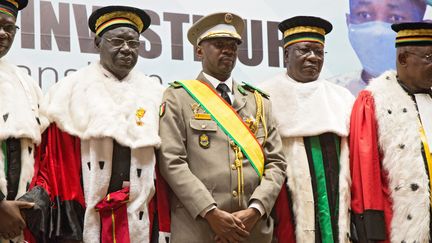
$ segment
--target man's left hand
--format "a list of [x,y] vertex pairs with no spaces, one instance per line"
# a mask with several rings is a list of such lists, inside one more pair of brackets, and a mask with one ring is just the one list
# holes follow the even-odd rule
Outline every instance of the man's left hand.
[[250,232],[261,217],[261,215],[259,211],[257,209],[253,208],[247,208],[247,209],[239,211],[233,213],[234,216],[240,219],[245,226],[247,231]]

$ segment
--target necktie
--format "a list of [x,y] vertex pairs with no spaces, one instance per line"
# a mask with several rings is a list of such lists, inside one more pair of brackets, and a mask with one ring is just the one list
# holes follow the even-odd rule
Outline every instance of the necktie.
[[230,105],[232,104],[230,98],[228,94],[230,91],[229,87],[225,84],[224,83],[220,83],[217,87],[216,90],[220,92],[222,98],[225,99],[226,102]]

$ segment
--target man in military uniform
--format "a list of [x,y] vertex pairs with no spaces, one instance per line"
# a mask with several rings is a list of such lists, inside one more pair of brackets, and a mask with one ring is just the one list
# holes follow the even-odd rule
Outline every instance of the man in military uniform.
[[[279,23],[279,29],[284,35],[284,54],[287,70],[270,80],[264,82],[261,87],[273,97],[273,109],[278,111],[275,116],[282,139],[284,152],[287,159],[287,175],[294,217],[296,238],[297,242],[348,242],[349,224],[349,164],[348,147],[349,119],[351,108],[354,98],[348,90],[344,88],[319,78],[324,61],[324,47],[325,35],[332,30],[332,24],[322,18],[311,16],[296,16]],[[278,207],[284,204],[277,202],[278,233],[288,232],[286,228],[291,228],[291,222],[282,216],[285,210],[289,210],[290,203],[285,203],[285,207]],[[287,236],[278,235],[279,242],[286,242]]]
[[28,0],[0,0],[0,7],[0,118],[0,142],[2,150],[0,152],[0,242],[14,242],[23,242],[22,231],[26,226],[25,218],[21,216],[20,209],[29,208],[34,204],[15,200],[24,195],[28,190],[34,171],[34,161],[35,145],[41,142],[41,132],[43,129],[43,120],[39,116],[38,106],[42,97],[42,93],[37,83],[16,66],[11,64],[4,60],[4,56],[8,53],[13,43],[16,32],[18,28],[15,24],[17,19],[18,11],[26,7]]
[[188,32],[188,39],[195,47],[196,53],[202,63],[202,71],[195,80],[176,81],[165,91],[160,114],[160,134],[162,141],[160,152],[159,168],[172,190],[171,198],[171,234],[172,242],[238,242],[242,241],[263,243],[272,241],[273,223],[270,213],[284,180],[285,161],[282,152],[281,141],[273,120],[268,96],[248,84],[240,85],[230,76],[236,62],[238,46],[241,42],[241,35],[244,25],[243,21],[239,16],[229,13],[216,13],[204,17],[194,24]]

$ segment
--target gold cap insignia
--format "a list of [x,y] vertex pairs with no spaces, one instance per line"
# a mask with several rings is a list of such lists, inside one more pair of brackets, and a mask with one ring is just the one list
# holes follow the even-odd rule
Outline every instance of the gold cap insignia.
[[225,14],[225,15],[224,19],[227,24],[231,23],[233,20],[233,15],[229,13]]

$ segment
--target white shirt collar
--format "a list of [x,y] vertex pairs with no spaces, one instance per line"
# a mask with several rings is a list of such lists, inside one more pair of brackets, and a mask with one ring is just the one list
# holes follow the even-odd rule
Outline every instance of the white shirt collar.
[[226,80],[227,81],[222,82],[215,78],[203,72],[204,77],[215,87],[213,88],[217,88],[217,86],[221,83],[223,83],[227,85],[230,91],[230,94],[232,94],[233,88],[233,80],[231,76]]

